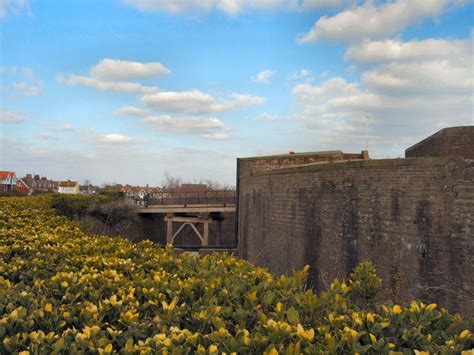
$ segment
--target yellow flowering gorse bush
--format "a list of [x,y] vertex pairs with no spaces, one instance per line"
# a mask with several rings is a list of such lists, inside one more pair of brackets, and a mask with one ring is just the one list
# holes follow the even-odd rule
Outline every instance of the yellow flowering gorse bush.
[[0,198],[0,353],[39,354],[80,353],[111,354],[140,354],[161,353],[165,354],[262,353],[268,354],[363,353],[407,353],[427,351],[433,353],[460,353],[474,347],[473,323],[436,306],[414,301],[408,306],[389,304],[374,307],[371,301],[380,284],[370,263],[363,263],[356,269],[348,282],[334,281],[329,291],[316,294],[310,290],[304,291],[307,269],[274,279],[268,271],[241,260],[223,255],[213,255],[202,258],[174,254],[171,248],[163,248],[150,242],[134,244],[124,239],[84,235],[78,223],[57,215],[50,207],[51,200],[47,195],[33,198]]

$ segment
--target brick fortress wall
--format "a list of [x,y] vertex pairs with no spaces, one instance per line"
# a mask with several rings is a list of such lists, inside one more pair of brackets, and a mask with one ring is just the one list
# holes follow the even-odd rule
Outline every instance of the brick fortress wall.
[[[353,267],[363,260],[373,260],[384,283],[383,298],[405,303],[415,298],[431,302],[468,314],[474,314],[474,306],[472,300],[474,280],[474,160],[450,156],[401,159],[338,161],[260,170],[256,169],[258,159],[243,159],[238,161],[238,187],[239,191],[238,222],[239,252],[241,256],[269,269],[275,274],[288,273],[307,264],[311,266],[309,281],[315,289],[324,289],[335,277],[347,277]],[[473,136],[465,141],[473,143]]]

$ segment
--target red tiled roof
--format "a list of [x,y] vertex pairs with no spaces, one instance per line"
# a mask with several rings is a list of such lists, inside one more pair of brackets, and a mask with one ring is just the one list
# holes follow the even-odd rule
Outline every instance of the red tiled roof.
[[68,180],[69,181],[61,181],[59,184],[60,187],[75,187],[78,183],[76,181],[72,181]]
[[15,174],[14,172],[6,171],[0,171],[0,178],[1,180],[5,180],[9,177],[13,177]]

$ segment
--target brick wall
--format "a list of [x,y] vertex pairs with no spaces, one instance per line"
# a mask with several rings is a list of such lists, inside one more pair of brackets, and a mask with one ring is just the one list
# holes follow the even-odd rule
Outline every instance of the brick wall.
[[474,272],[474,161],[460,158],[415,158],[407,159],[372,160],[329,163],[260,171],[243,160],[238,160],[238,223],[239,255],[267,268],[275,274],[288,273],[293,269],[302,269],[306,263],[311,266],[310,284],[317,289],[324,289],[335,277],[346,277],[356,264],[364,260],[372,260],[376,265],[379,276],[383,278],[384,291],[383,298],[389,298],[399,302],[407,302],[414,298],[436,302],[453,310],[473,315]]
[[462,157],[470,159],[474,159],[474,126],[466,126],[464,127],[452,127],[441,130],[431,136],[412,146],[406,149],[405,154],[406,158],[413,157],[425,157],[429,156],[433,157],[452,156]]
[[240,170],[248,173],[256,171],[260,171],[286,167],[299,166],[307,164],[327,162],[368,159],[368,154],[365,150],[360,153],[352,153],[348,154],[338,150],[336,151],[301,153],[294,153],[279,155],[265,156],[245,158],[239,158],[238,163]]

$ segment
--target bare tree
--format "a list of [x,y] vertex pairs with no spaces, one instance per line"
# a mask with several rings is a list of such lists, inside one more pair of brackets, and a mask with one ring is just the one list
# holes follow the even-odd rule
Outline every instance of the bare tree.
[[210,190],[231,190],[229,191],[235,190],[235,187],[229,184],[224,184],[214,180],[210,179],[205,179],[207,180],[202,181],[202,183],[206,184]]
[[165,176],[163,183],[163,187],[167,189],[174,189],[179,188],[182,184],[183,182],[181,177],[177,177],[173,176],[167,171],[166,170],[164,174]]

